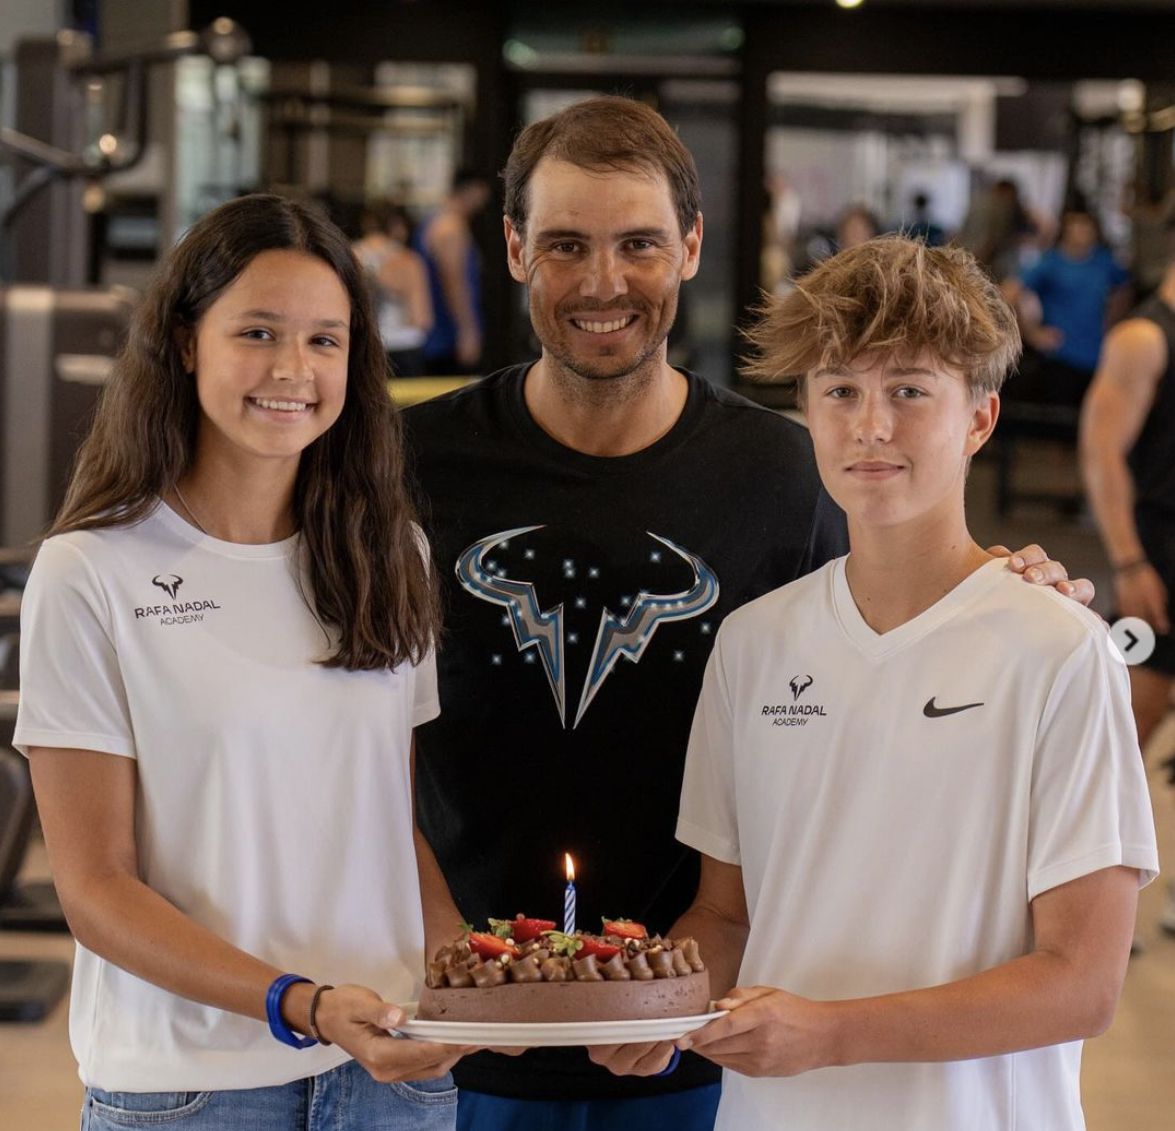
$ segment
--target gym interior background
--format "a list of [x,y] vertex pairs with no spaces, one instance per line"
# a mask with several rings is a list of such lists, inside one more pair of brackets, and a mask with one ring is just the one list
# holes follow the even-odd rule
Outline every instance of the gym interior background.
[[[869,0],[849,11],[828,0],[608,3],[413,0],[305,5],[281,13],[259,0],[4,0],[0,10],[0,631],[0,756],[5,756],[19,690],[16,657],[20,584],[35,539],[60,501],[76,445],[123,337],[136,294],[159,258],[195,219],[232,196],[261,188],[316,201],[347,228],[373,200],[393,200],[419,221],[442,201],[459,169],[482,176],[495,195],[471,223],[481,258],[484,336],[481,372],[534,355],[524,299],[504,268],[497,178],[518,128],[590,93],[625,93],[651,102],[673,125],[699,161],[706,223],[702,272],[686,289],[673,359],[786,410],[786,391],[739,381],[740,328],[761,295],[837,246],[845,214],[861,207],[886,231],[923,225],[962,239],[997,181],[1015,183],[1024,219],[1015,255],[1028,258],[1053,239],[1062,205],[1081,198],[1142,290],[1157,229],[1175,200],[1175,0]],[[43,1129],[74,1126],[80,1095],[63,1016],[71,946],[52,893],[21,761],[13,756],[0,779],[0,1126]],[[1015,389],[991,454],[977,462],[970,489],[975,526],[1010,546],[1036,541],[1108,592],[1106,566],[1083,503],[1074,457],[1075,415],[1067,406],[1016,404]],[[1087,1045],[1085,1093],[1090,1131],[1154,1131],[1175,1126],[1175,941],[1150,928],[1157,894],[1145,893],[1139,932],[1148,947],[1132,963],[1123,1006],[1111,1033]],[[1162,848],[1175,845],[1171,798],[1156,780],[1155,805]],[[1147,751],[1152,764],[1175,747],[1170,719]],[[403,381],[394,393],[408,399],[428,391]]]

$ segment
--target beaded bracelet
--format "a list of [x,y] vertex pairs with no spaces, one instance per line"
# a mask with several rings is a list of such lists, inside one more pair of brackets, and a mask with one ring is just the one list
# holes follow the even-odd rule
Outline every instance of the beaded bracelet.
[[309,983],[310,979],[294,974],[279,975],[269,986],[266,997],[266,1014],[271,1034],[278,1040],[296,1049],[304,1049],[318,1043],[314,1037],[303,1038],[294,1033],[286,1024],[281,1016],[280,1007],[283,995],[290,986],[299,983]]

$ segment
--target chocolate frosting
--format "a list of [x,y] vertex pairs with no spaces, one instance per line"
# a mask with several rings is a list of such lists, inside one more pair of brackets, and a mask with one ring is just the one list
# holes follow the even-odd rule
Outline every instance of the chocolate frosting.
[[579,943],[578,951],[582,953],[584,940],[600,938],[579,933],[569,937],[550,931],[547,936],[529,940],[502,956],[484,959],[471,950],[468,937],[464,936],[439,950],[434,961],[428,964],[425,983],[429,989],[491,988],[505,984],[533,984],[577,981],[590,983],[661,980],[688,976],[705,972],[696,940],[687,937],[676,941],[658,936],[642,939],[605,936],[601,942],[617,948],[617,953],[605,961],[592,952],[577,958],[564,953]]

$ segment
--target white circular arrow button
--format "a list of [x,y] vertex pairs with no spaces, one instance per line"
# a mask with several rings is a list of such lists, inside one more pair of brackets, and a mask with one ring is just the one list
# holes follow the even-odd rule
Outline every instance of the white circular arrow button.
[[1137,617],[1126,617],[1118,620],[1111,626],[1110,637],[1116,652],[1127,664],[1133,665],[1145,662],[1153,653],[1155,646],[1155,632],[1147,622]]

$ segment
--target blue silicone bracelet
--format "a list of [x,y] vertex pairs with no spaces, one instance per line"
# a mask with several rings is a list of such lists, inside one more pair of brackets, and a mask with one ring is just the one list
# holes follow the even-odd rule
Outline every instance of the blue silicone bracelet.
[[296,1049],[304,1049],[318,1043],[314,1037],[301,1038],[287,1026],[281,1016],[280,1007],[282,998],[286,990],[293,984],[309,982],[310,979],[294,974],[283,974],[274,980],[268,988],[266,999],[266,1011],[270,1032],[278,1040]]
[[669,1062],[665,1068],[653,1076],[657,1077],[664,1077],[673,1073],[678,1066],[681,1056],[681,1050],[675,1048],[672,1056]]

